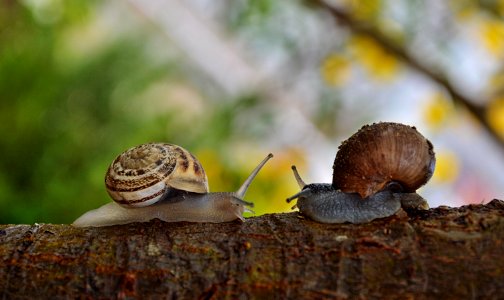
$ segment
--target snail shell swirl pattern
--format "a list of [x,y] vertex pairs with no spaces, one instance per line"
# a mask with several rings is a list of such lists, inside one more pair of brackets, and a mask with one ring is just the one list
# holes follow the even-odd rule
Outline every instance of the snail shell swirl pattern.
[[364,126],[347,140],[341,144],[333,165],[333,187],[347,193],[358,193],[363,198],[373,195],[384,188],[387,184],[393,181],[400,183],[405,192],[413,192],[428,181],[432,176],[435,166],[435,156],[432,144],[413,127],[397,123],[384,122]]
[[114,201],[125,207],[145,207],[158,201],[172,189],[181,190],[198,193],[205,193],[209,191],[207,178],[205,172],[200,163],[190,152],[180,146],[164,143],[150,143],[140,145],[129,149],[118,156],[108,168],[105,178],[106,190]]

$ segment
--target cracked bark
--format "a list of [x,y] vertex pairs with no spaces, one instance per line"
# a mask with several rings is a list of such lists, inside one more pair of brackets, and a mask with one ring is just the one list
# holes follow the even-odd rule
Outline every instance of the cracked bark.
[[0,225],[0,295],[2,299],[29,298],[145,298],[149,297],[202,299],[239,298],[414,298],[500,298],[504,287],[504,201],[494,200],[486,205],[473,205],[456,208],[438,208],[420,212],[401,212],[394,216],[360,225],[344,224],[321,224],[299,217],[297,213],[267,215],[248,219],[245,223],[235,222],[217,224],[191,223],[165,223],[157,220],[147,223],[108,227],[79,229],[68,225],[37,224],[33,225]]

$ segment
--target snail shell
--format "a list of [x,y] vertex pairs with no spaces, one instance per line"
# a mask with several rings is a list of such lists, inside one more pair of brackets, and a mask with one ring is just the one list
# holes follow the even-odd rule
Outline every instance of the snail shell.
[[180,146],[164,143],[148,143],[131,148],[119,155],[108,168],[105,178],[106,189],[111,198],[117,203],[126,207],[143,207],[153,204],[166,196],[170,189],[174,189],[197,193],[205,193],[209,192],[207,176],[199,161],[188,151]]
[[427,182],[432,176],[435,166],[435,156],[432,144],[413,127],[397,123],[382,122],[364,126],[347,140],[341,144],[333,165],[333,187],[347,193],[358,193],[363,198],[373,195],[384,188],[389,182],[398,182],[402,187],[404,192],[411,193]]

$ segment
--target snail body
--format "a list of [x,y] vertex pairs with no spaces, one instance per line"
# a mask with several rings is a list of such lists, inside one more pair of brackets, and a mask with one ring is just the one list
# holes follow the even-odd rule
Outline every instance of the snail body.
[[253,204],[242,200],[252,181],[264,165],[273,155],[269,154],[255,169],[236,192],[208,192],[208,182],[205,172],[197,159],[185,149],[179,146],[165,143],[151,143],[140,145],[127,150],[116,158],[108,168],[105,178],[105,184],[108,193],[114,201],[94,210],[89,211],[74,221],[73,225],[79,227],[94,226],[94,227],[124,224],[135,222],[146,222],[155,218],[168,222],[186,221],[191,222],[226,222],[238,219],[244,220],[243,213],[250,210]]
[[86,227],[91,226],[96,227],[116,225],[138,222],[147,222],[156,218],[166,222],[177,222],[181,221],[194,222],[208,222],[215,223],[232,221],[236,219],[244,220],[242,214],[246,211],[251,211],[246,207],[251,207],[252,203],[246,202],[240,199],[233,192],[225,193],[210,193],[202,194],[187,192],[180,192],[177,196],[169,198],[151,205],[135,208],[127,208],[114,202],[109,203],[97,209],[89,211],[76,220],[73,225],[79,227]]
[[402,207],[406,209],[428,209],[428,203],[419,195],[415,191],[429,180],[433,173],[435,166],[435,156],[431,142],[426,139],[413,127],[396,123],[377,123],[370,125],[365,125],[360,130],[341,145],[335,159],[334,166],[333,183],[305,184],[293,165],[294,175],[301,189],[299,193],[287,199],[288,202],[298,198],[296,206],[303,214],[317,221],[325,223],[363,223],[393,215]]

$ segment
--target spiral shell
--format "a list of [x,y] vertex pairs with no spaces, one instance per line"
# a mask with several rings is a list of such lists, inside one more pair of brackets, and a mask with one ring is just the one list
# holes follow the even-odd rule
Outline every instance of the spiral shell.
[[384,122],[364,126],[347,140],[341,144],[333,165],[333,186],[347,193],[358,193],[363,198],[370,196],[381,190],[390,182],[394,181],[400,183],[405,192],[413,192],[428,181],[434,172],[435,164],[435,156],[432,144],[413,127],[397,123],[388,123]]
[[180,146],[163,143],[148,143],[131,148],[118,156],[108,168],[105,178],[105,184],[108,193],[114,201],[123,206],[130,207],[141,207],[150,205],[160,200],[171,188],[198,193],[208,193],[208,181],[205,172],[200,163],[190,152]]

